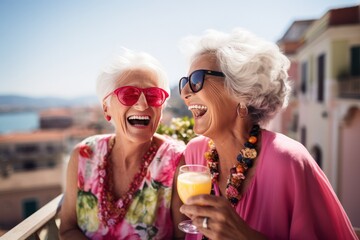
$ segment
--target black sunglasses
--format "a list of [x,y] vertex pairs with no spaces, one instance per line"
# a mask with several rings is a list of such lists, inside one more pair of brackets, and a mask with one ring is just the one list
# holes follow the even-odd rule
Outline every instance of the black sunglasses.
[[196,70],[189,75],[189,77],[182,77],[179,82],[179,92],[181,95],[181,92],[188,82],[191,90],[194,93],[199,92],[203,87],[204,82],[205,78],[205,75],[209,75],[221,77],[225,77],[225,76],[222,72],[207,70]]

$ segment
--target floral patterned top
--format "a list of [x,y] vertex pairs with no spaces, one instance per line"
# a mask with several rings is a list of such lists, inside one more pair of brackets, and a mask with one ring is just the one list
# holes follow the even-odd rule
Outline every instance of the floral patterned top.
[[173,234],[173,229],[170,210],[173,180],[174,174],[183,152],[184,148],[184,144],[169,138],[159,147],[155,155],[148,168],[144,178],[135,192],[126,214],[124,218],[112,225],[108,225],[99,220],[102,214],[98,211],[101,207],[99,199],[102,199],[102,193],[99,174],[104,174],[99,170],[109,150],[109,144],[110,140],[114,135],[107,135],[96,135],[88,138],[81,142],[79,147],[78,178],[78,194],[76,208],[78,226],[88,238],[93,239],[171,239]]

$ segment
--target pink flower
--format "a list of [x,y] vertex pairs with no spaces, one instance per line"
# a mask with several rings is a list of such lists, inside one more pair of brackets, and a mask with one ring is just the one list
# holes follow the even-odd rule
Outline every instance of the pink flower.
[[236,198],[239,194],[238,190],[234,187],[235,186],[230,185],[226,188],[226,194],[228,197],[232,197]]
[[82,157],[87,158],[91,158],[91,157],[93,153],[92,149],[87,145],[83,144],[85,145],[81,145],[80,148],[79,152]]
[[163,165],[158,167],[158,172],[159,173],[155,174],[154,179],[155,181],[160,183],[164,186],[167,187],[171,187],[173,183],[174,171],[175,173],[176,166],[173,165],[174,161],[168,160],[165,158],[163,158],[162,161],[167,161],[166,164]]
[[78,176],[78,185],[79,189],[83,190],[84,188],[84,178],[82,173],[80,172]]
[[110,231],[110,235],[109,235],[103,239],[115,239],[134,240],[141,240],[141,238],[135,231],[132,225],[128,223],[125,221],[120,221],[117,225],[109,229]]

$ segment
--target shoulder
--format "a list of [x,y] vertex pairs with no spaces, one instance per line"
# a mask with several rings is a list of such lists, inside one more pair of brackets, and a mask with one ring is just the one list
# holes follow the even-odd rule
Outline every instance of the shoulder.
[[265,130],[261,132],[263,137],[262,144],[260,152],[260,158],[262,158],[263,164],[266,168],[271,167],[273,170],[273,174],[278,174],[278,176],[284,176],[290,177],[291,174],[295,178],[307,175],[322,175],[322,171],[307,149],[299,142],[286,136],[282,134]]
[[200,147],[204,147],[208,148],[208,144],[210,140],[209,138],[201,135],[198,136],[194,138],[189,141],[186,148],[187,150],[196,149]]
[[197,136],[188,142],[184,153],[185,157],[185,162],[188,163],[204,164],[205,162],[204,153],[208,151],[209,149],[209,143],[210,139],[204,136]]
[[154,136],[154,140],[159,147],[160,150],[165,151],[169,151],[177,153],[181,153],[184,151],[185,147],[185,146],[184,142],[178,140],[166,135],[161,135],[156,133]]
[[277,133],[266,130],[263,130],[262,133],[263,140],[262,141],[261,151],[263,151],[270,155],[275,156],[281,158],[291,159],[295,160],[300,161],[312,158],[310,154],[306,148],[299,142],[295,140],[280,133]]
[[179,141],[170,137],[166,135],[162,135],[156,134],[155,133],[154,138],[155,143],[159,146],[158,150],[156,154],[161,163],[166,164],[170,164],[176,167],[184,153],[185,145],[182,141]]
[[78,157],[80,161],[81,160],[92,159],[95,154],[93,153],[98,152],[102,152],[107,151],[107,149],[109,138],[113,136],[112,134],[103,134],[101,135],[96,135],[90,136],[86,138],[77,144],[74,148],[72,154],[73,157]]
[[81,141],[78,145],[92,145],[98,142],[106,141],[115,134],[99,134],[97,135],[93,135],[86,138]]

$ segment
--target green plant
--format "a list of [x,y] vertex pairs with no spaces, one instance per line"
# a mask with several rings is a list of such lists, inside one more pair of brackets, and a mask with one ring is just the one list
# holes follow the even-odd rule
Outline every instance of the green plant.
[[156,132],[160,134],[164,134],[169,136],[175,139],[183,141],[185,144],[189,142],[192,138],[196,136],[195,132],[193,130],[194,123],[194,119],[186,116],[185,117],[179,118],[172,118],[170,125],[166,125],[162,123],[161,122]]

